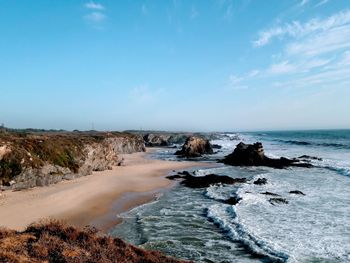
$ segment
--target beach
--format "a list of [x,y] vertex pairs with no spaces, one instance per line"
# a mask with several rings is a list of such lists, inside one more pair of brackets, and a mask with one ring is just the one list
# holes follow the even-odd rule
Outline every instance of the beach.
[[44,187],[37,187],[30,189],[19,191],[5,191],[1,193],[0,200],[0,226],[18,230],[22,230],[31,223],[44,219],[59,219],[75,226],[82,227],[86,225],[91,224],[101,230],[106,230],[119,222],[117,215],[134,207],[153,200],[157,194],[172,186],[172,182],[165,178],[171,171],[212,165],[208,163],[168,161],[148,159],[147,155],[151,150],[148,149],[147,152],[128,154],[123,155],[124,161],[122,166],[114,166],[112,170],[107,170],[99,172],[95,172],[91,175],[60,183]]

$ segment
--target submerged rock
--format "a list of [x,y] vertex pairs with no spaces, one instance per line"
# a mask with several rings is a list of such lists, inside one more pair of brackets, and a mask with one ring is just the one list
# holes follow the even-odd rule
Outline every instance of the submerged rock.
[[282,198],[270,198],[269,201],[272,205],[281,204],[287,204],[289,203],[286,199]]
[[267,179],[265,178],[258,178],[257,180],[253,182],[253,184],[260,185],[268,184],[267,183]]
[[216,144],[212,144],[212,148],[215,149],[220,149],[223,147],[220,145]]
[[187,187],[194,188],[204,188],[208,187],[213,184],[229,184],[231,185],[237,183],[244,183],[246,182],[246,178],[234,178],[227,176],[221,176],[213,174],[203,176],[199,177],[193,176],[188,176],[184,177],[184,180],[180,183],[183,185]]
[[289,192],[291,194],[304,195],[306,195],[304,193],[298,190],[294,190]]
[[274,196],[279,196],[281,195],[270,192],[264,192],[262,193],[259,194]]
[[323,159],[318,157],[306,155],[301,155],[303,156],[299,156],[298,159],[304,159],[313,160],[317,160],[322,161]]
[[182,147],[182,149],[176,152],[175,155],[177,155],[188,158],[199,157],[203,155],[204,154],[212,154],[214,153],[211,145],[209,141],[200,137],[192,136],[186,140],[186,141]]
[[235,197],[230,197],[229,199],[221,201],[226,204],[235,205],[241,201],[242,199],[243,198]]
[[301,161],[297,159],[290,159],[282,157],[277,159],[267,157],[264,153],[263,145],[259,142],[252,144],[246,144],[242,142],[238,144],[233,152],[225,157],[221,162],[229,165],[236,166],[266,166],[280,169],[292,166],[303,167],[313,167],[310,163],[299,162]]

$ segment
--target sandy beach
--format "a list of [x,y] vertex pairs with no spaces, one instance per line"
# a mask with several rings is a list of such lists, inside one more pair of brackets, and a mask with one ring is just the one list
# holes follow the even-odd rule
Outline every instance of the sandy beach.
[[28,225],[39,220],[49,218],[60,219],[79,227],[91,224],[102,230],[106,230],[118,222],[117,214],[128,210],[133,207],[137,206],[150,201],[155,198],[156,194],[171,186],[172,182],[164,177],[173,170],[185,169],[200,166],[209,166],[214,165],[209,163],[187,162],[181,162],[146,159],[147,153],[135,153],[123,155],[124,161],[124,166],[113,167],[113,169],[100,172],[95,172],[91,175],[45,187],[41,187],[20,191],[6,191],[1,193],[0,200],[0,226],[6,227],[18,230],[22,230]]

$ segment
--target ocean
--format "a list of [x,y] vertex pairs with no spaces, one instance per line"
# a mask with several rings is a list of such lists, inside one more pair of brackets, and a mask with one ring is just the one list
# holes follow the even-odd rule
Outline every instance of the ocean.
[[[210,142],[223,146],[216,154],[204,157],[199,160],[215,162],[233,151],[234,147],[241,141],[248,143],[259,141],[263,143],[266,156],[272,157],[285,157],[292,158],[304,155],[315,157],[308,160],[316,167],[312,168],[300,168],[276,169],[265,167],[234,167],[220,164],[215,168],[193,171],[196,177],[211,173],[230,176],[234,178],[246,178],[250,181],[244,184],[211,186],[205,189],[191,189],[178,185],[161,195],[153,202],[135,208],[119,216],[123,218],[123,222],[112,229],[110,234],[124,239],[129,242],[147,249],[159,250],[174,257],[203,262],[350,262],[350,130],[314,131],[253,132],[249,133],[220,133]],[[165,148],[153,154],[150,158],[178,160],[174,155],[175,149]],[[242,199],[235,207],[221,202],[233,195]],[[286,200],[289,204],[279,204],[269,202],[274,196],[261,193],[273,193]],[[259,178],[266,178],[268,183],[264,185],[258,185],[251,183]],[[302,191],[306,195],[290,194],[295,190]]]

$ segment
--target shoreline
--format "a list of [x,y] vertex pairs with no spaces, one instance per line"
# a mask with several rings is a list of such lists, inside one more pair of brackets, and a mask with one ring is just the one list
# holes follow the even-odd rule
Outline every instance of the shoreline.
[[165,178],[171,171],[199,167],[210,167],[216,165],[211,163],[183,161],[179,162],[173,161],[156,160],[147,158],[148,153],[157,149],[151,148],[145,152],[121,155],[125,159],[124,166],[116,166],[111,170],[95,172],[91,175],[68,181],[64,181],[53,185],[28,189],[20,191],[4,191],[0,197],[0,226],[23,231],[29,224],[45,219],[59,219],[78,227],[83,227],[87,225],[92,225],[105,232],[116,224],[122,221],[117,215],[138,206],[154,200],[156,195],[172,187],[174,183]]

